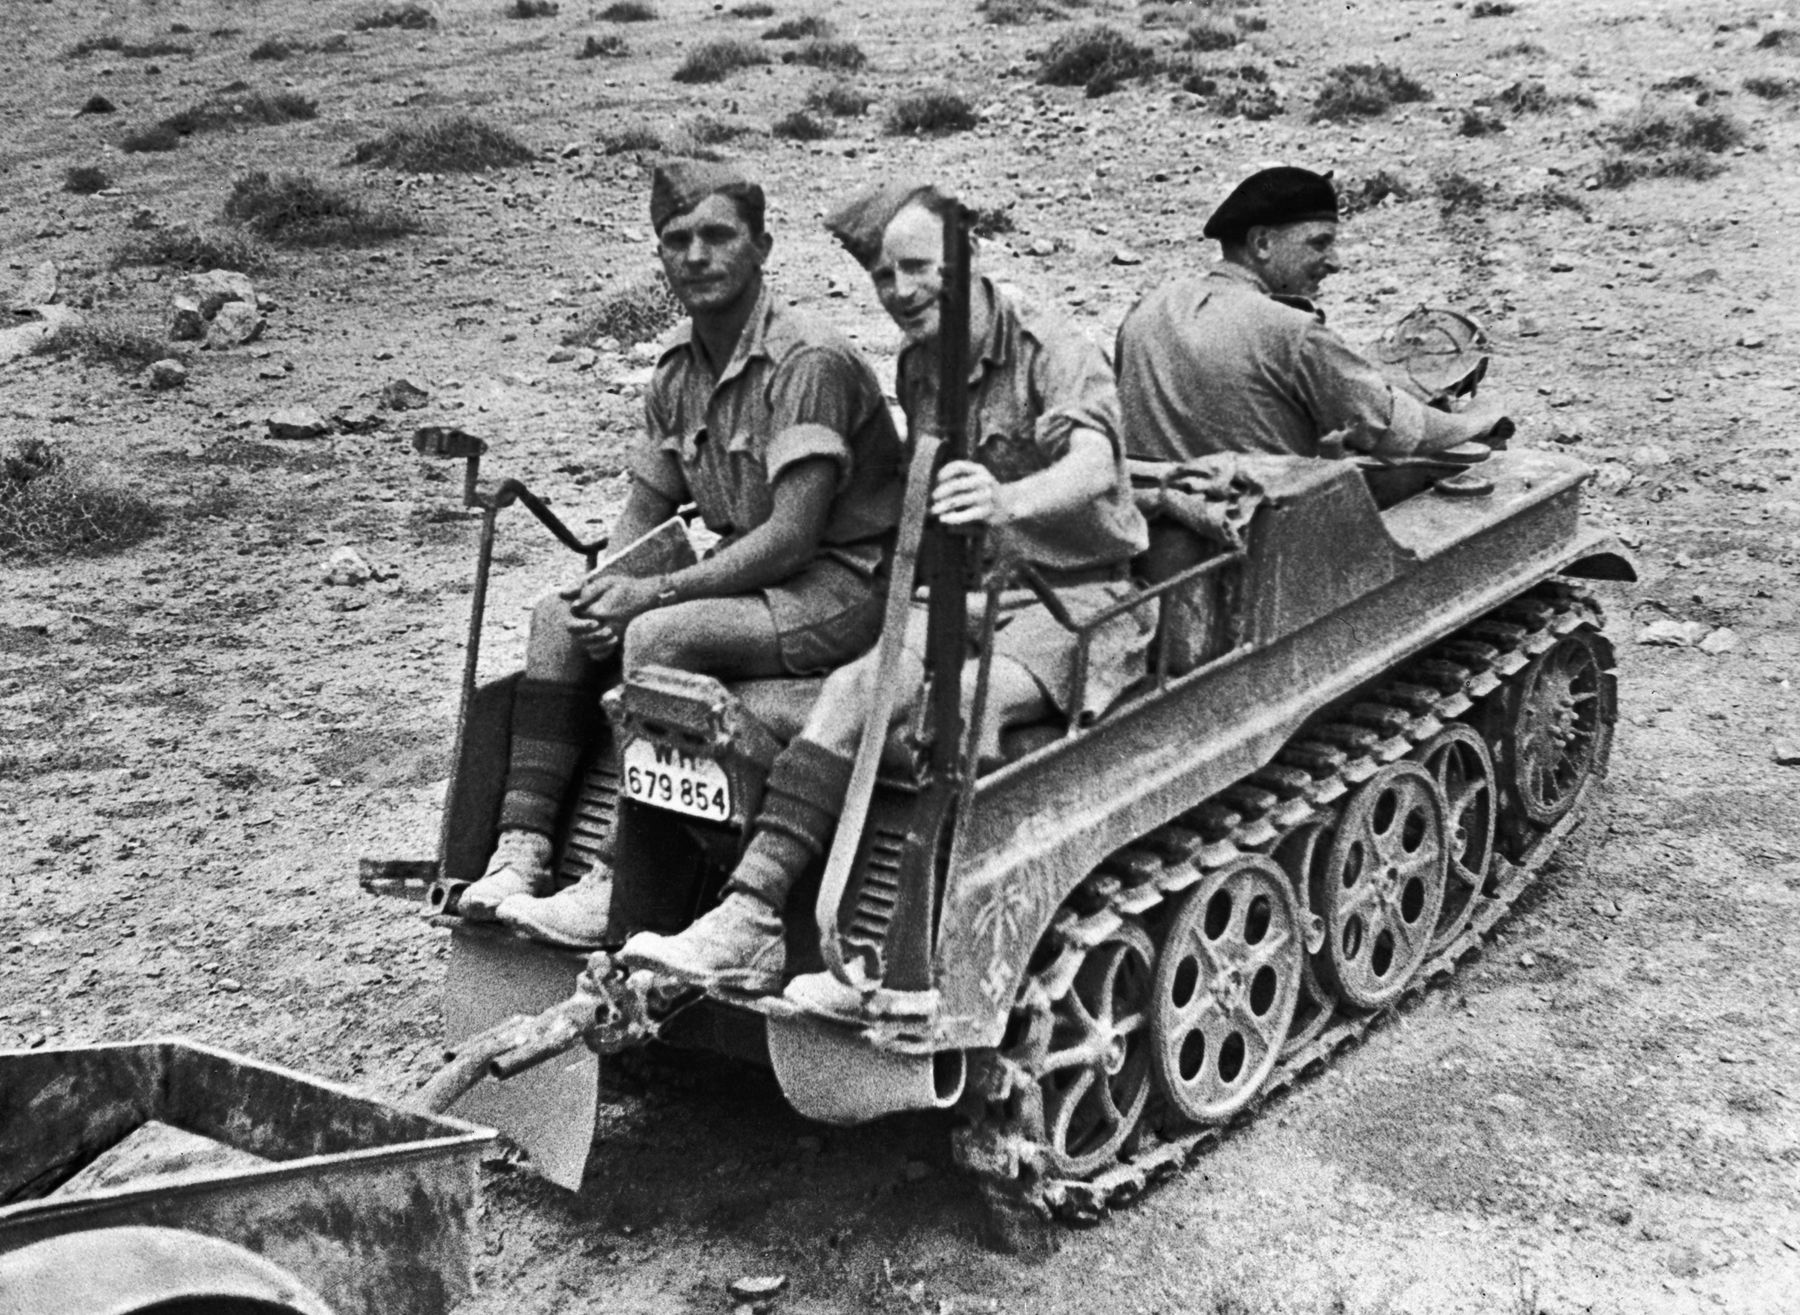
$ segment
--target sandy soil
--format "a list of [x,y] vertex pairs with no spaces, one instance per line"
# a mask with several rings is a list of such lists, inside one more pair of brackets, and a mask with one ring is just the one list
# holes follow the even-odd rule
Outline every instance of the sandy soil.
[[[194,0],[10,4],[0,57],[0,285],[51,259],[72,294],[159,325],[174,274],[103,266],[139,206],[169,220],[210,220],[242,169],[300,168],[416,201],[432,231],[382,248],[289,253],[257,285],[279,304],[259,345],[195,356],[186,388],[155,394],[107,368],[31,357],[0,366],[0,437],[44,436],[150,493],[172,516],[162,535],[117,556],[3,567],[0,625],[0,1047],[180,1032],[395,1095],[430,1070],[444,941],[406,905],[357,890],[357,856],[429,854],[446,770],[474,541],[453,470],[413,458],[405,439],[421,419],[463,424],[492,442],[488,470],[523,475],[587,531],[608,520],[638,416],[633,360],[549,364],[561,332],[602,291],[651,271],[641,164],[597,145],[625,122],[736,116],[756,131],[733,144],[768,180],[779,289],[854,330],[890,373],[893,340],[857,270],[822,237],[816,217],[850,186],[901,167],[930,172],[1014,218],[989,267],[1071,312],[1104,341],[1139,290],[1210,259],[1198,230],[1231,181],[1266,160],[1404,177],[1418,190],[1347,225],[1348,269],[1326,291],[1334,323],[1359,339],[1421,299],[1449,298],[1487,319],[1498,347],[1492,378],[1532,444],[1568,443],[1601,470],[1593,505],[1641,549],[1644,583],[1610,598],[1625,707],[1609,798],[1481,961],[1178,1179],[1091,1230],[1051,1229],[1028,1255],[997,1258],[975,1244],[973,1191],[950,1170],[941,1119],[826,1132],[785,1111],[770,1080],[711,1061],[614,1085],[584,1192],[567,1196],[501,1161],[487,1169],[476,1312],[720,1311],[738,1274],[786,1273],[785,1311],[1621,1312],[1790,1310],[1800,1289],[1797,769],[1773,762],[1774,741],[1795,736],[1797,495],[1790,422],[1800,348],[1800,138],[1791,104],[1745,93],[1745,76],[1800,76],[1800,44],[1758,46],[1782,21],[1727,0],[1527,0],[1492,19],[1440,0],[1259,5],[1269,27],[1233,56],[1268,67],[1288,108],[1266,123],[1219,119],[1157,82],[1098,99],[1033,84],[1029,57],[1066,23],[995,29],[949,0],[835,9],[872,61],[861,82],[880,99],[948,79],[982,99],[983,126],[945,139],[886,138],[876,113],[811,146],[764,135],[819,77],[780,62],[701,89],[669,79],[684,46],[767,27],[696,0],[661,0],[662,20],[623,27],[631,57],[575,61],[583,37],[615,30],[579,2],[530,23],[501,17],[498,0],[444,0],[437,31],[354,33],[349,51],[250,64],[258,40],[349,30],[357,4]],[[1720,178],[1589,191],[1603,123],[1680,78],[1750,128]],[[419,113],[471,106],[524,135],[543,161],[487,175],[407,177],[340,166],[354,144]],[[119,138],[235,79],[318,98],[316,121],[197,137],[167,155],[120,155]],[[1435,99],[1353,127],[1309,124],[1305,109],[1324,69],[1347,59],[1392,60],[1431,87]],[[502,672],[521,658],[526,601],[568,565],[524,518],[506,521],[485,666]],[[281,405],[368,406],[400,374],[427,382],[433,403],[368,434],[269,442],[262,419]],[[1588,97],[1476,139],[1457,135],[1462,108],[1527,76]],[[164,36],[178,23],[192,55],[64,55],[86,35]],[[1669,618],[1733,632],[1722,653],[1634,643],[1644,624]],[[326,558],[347,545],[393,575],[357,587],[325,584]],[[1431,181],[1457,170],[1485,184],[1487,205],[1445,215]],[[61,191],[65,166],[102,161],[118,188],[89,198]],[[1546,186],[1577,196],[1586,213],[1529,203]],[[74,116],[99,91],[120,113]]]

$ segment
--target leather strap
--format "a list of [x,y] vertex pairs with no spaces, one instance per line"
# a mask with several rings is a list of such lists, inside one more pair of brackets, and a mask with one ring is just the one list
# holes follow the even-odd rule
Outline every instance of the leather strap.
[[909,472],[888,588],[872,698],[867,707],[849,784],[815,907],[822,957],[833,978],[854,989],[877,984],[862,960],[847,960],[839,931],[838,912],[859,847],[898,691],[897,685],[920,547],[941,440],[933,435],[918,434]]

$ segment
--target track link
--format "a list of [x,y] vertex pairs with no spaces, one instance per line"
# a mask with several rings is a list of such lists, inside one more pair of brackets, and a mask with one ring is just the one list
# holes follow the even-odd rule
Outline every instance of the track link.
[[1577,825],[1604,770],[1603,761],[1560,822],[1532,834],[1512,861],[1498,851],[1467,930],[1419,968],[1403,995],[1379,1011],[1355,1014],[1335,1007],[1321,1027],[1316,1020],[1294,1041],[1249,1108],[1219,1127],[1157,1126],[1157,1098],[1113,1162],[1082,1178],[1059,1177],[1052,1171],[1038,1090],[1046,1069],[1044,1017],[1070,989],[1084,952],[1126,919],[1142,920],[1214,869],[1245,853],[1273,854],[1300,829],[1333,821],[1339,803],[1383,766],[1411,753],[1453,721],[1480,723],[1500,692],[1538,656],[1578,629],[1602,630],[1601,608],[1586,589],[1555,578],[1495,610],[1401,666],[1369,696],[1302,730],[1269,765],[1111,856],[1067,901],[1047,934],[1041,968],[1028,977],[1015,1002],[1008,1036],[1038,1040],[1007,1045],[978,1061],[971,1071],[972,1126],[957,1131],[956,1158],[1002,1200],[1023,1203],[1043,1215],[1088,1221],[1139,1196],[1152,1182],[1179,1171],[1280,1092],[1364,1037],[1471,957],[1531,883],[1563,837]]

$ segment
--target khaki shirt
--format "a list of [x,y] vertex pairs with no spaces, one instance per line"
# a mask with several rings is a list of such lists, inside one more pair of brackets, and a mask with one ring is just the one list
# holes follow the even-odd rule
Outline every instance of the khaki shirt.
[[1323,317],[1304,302],[1276,300],[1254,273],[1232,264],[1219,264],[1203,276],[1175,281],[1149,292],[1126,317],[1117,338],[1118,383],[1129,451],[1135,457],[1176,461],[1225,452],[1289,454],[1310,457],[1343,456],[1343,449],[1400,456],[1415,449],[1424,433],[1423,404],[1394,388],[1376,366],[1324,326]]
[[[1017,521],[988,534],[989,555],[1026,560],[1056,571],[1084,571],[1119,566],[1147,547],[1147,529],[1133,502],[1121,444],[1117,390],[1102,352],[1070,324],[1037,312],[1014,294],[983,278],[994,311],[991,326],[970,368],[969,430],[976,459],[1004,483],[1041,471],[1066,455],[1074,429],[1092,430],[1108,440],[1114,453],[1114,482],[1107,492],[1078,509],[1043,522]],[[937,369],[923,366],[916,347],[903,350],[897,366],[897,393],[909,422],[928,431],[936,430]]]
[[869,574],[879,565],[886,534],[896,525],[903,495],[902,446],[873,371],[853,346],[834,330],[799,311],[778,305],[766,285],[728,361],[716,378],[685,323],[657,363],[646,394],[647,444],[632,454],[631,475],[674,503],[694,502],[706,527],[730,541],[762,525],[773,512],[773,486],[785,470],[808,459],[825,458],[838,468],[837,486],[821,541],[821,552]]

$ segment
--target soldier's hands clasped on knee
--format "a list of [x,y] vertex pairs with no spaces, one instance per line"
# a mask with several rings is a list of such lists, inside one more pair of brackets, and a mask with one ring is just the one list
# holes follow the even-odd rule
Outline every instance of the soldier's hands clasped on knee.
[[602,576],[589,578],[560,592],[571,604],[570,632],[588,655],[596,660],[603,660],[617,649],[625,626],[632,618],[654,607],[662,586],[660,580],[623,576]]

